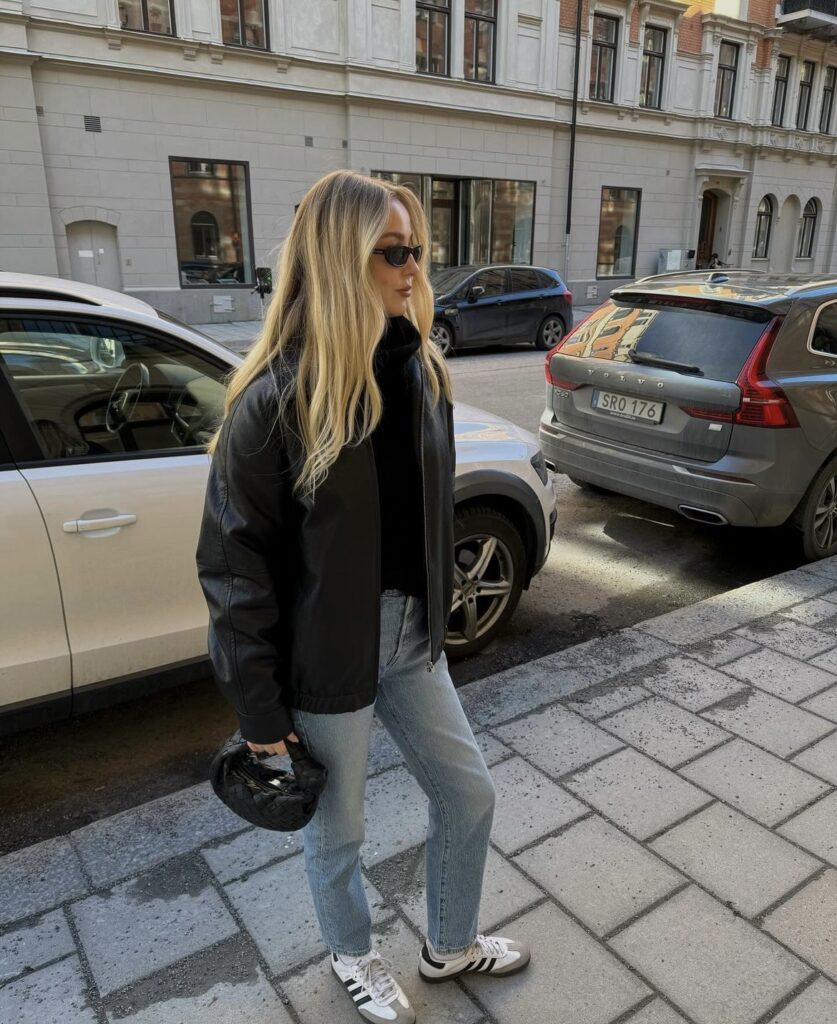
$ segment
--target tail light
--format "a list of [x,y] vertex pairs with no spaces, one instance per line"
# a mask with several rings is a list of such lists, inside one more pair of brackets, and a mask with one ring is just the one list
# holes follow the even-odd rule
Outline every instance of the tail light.
[[749,426],[776,428],[799,427],[798,419],[784,391],[766,375],[766,366],[769,355],[783,321],[783,317],[776,317],[769,324],[758,340],[752,352],[745,363],[736,381],[743,394],[738,410],[722,412],[703,408],[684,407],[683,411],[694,417]]
[[[547,352],[545,360],[545,378],[547,383],[564,390],[572,391],[578,389],[581,385],[578,383],[561,378],[555,377],[551,374],[550,367],[551,357],[563,348],[573,337],[593,314],[597,310],[594,310],[573,326],[572,330],[555,346]],[[565,293],[569,300],[573,300],[570,292]]]
[[573,296],[571,291],[566,290],[563,296],[570,305],[573,301]]

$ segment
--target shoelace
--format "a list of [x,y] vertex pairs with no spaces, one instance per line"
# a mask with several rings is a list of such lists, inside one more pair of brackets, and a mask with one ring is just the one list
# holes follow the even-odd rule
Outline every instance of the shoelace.
[[357,978],[371,993],[374,1000],[380,1004],[385,1005],[397,998],[398,993],[393,979],[389,972],[391,962],[380,956],[375,950],[363,957],[355,966]]
[[508,951],[506,944],[497,938],[481,935],[477,935],[475,940],[474,947],[475,952],[480,951],[478,955],[491,958],[501,958],[507,955]]

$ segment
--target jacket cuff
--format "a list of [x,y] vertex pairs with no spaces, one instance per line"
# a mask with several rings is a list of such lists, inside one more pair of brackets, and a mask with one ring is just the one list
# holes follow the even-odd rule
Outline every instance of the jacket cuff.
[[246,715],[236,711],[242,738],[251,742],[261,744],[271,744],[283,741],[295,729],[288,709],[282,705],[272,711],[257,715]]

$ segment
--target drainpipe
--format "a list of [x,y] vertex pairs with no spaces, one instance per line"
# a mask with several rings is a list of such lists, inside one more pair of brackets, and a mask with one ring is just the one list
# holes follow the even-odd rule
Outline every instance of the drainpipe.
[[572,223],[573,189],[576,139],[581,47],[582,0],[576,0],[576,26],[574,72],[568,176],[565,245],[564,274],[565,283],[568,285],[570,265],[570,242]]

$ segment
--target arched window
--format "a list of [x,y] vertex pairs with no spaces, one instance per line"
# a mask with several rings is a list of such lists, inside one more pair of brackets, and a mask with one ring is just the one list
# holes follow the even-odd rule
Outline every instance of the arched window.
[[814,239],[818,213],[818,207],[815,199],[810,199],[806,204],[804,209],[799,232],[796,257],[803,259],[810,259],[813,255]]
[[753,259],[766,259],[768,256],[770,244],[773,215],[773,204],[770,196],[765,196],[760,202],[757,210],[756,225],[753,253]]
[[219,234],[217,219],[212,214],[206,211],[201,211],[191,216],[191,228],[194,259],[217,258]]

